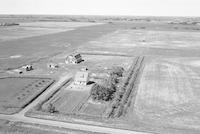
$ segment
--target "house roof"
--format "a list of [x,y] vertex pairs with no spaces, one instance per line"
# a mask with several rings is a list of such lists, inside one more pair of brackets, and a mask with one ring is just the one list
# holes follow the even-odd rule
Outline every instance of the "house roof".
[[75,81],[87,81],[88,80],[89,72],[85,71],[78,71],[75,76]]

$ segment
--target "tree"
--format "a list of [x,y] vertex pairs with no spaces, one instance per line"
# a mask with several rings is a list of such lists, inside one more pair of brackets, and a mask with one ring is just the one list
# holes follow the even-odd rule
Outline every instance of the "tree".
[[50,103],[47,108],[47,110],[49,113],[53,113],[57,112],[55,106],[51,103]]
[[103,79],[100,84],[95,83],[92,87],[91,91],[91,95],[93,100],[104,101],[108,101],[113,100],[114,96],[115,98],[115,93],[117,89],[117,85],[119,82],[119,77],[122,77],[123,75],[123,71],[125,70],[121,67],[120,67],[116,66],[118,67],[113,67],[111,72],[110,73],[110,77]]
[[112,69],[110,73],[111,77],[113,75],[117,75],[118,77],[122,77],[123,76],[124,68],[119,66],[116,66],[112,67]]
[[106,87],[102,85],[100,85],[96,83],[92,86],[91,93],[91,95],[93,100],[103,101],[107,101],[112,100],[113,96],[112,97],[113,91],[114,90],[110,90],[112,89]]

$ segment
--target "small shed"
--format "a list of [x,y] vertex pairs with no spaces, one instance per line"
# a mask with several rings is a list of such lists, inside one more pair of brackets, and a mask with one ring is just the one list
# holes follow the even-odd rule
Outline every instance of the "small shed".
[[72,53],[74,54],[70,54],[70,55],[66,57],[65,62],[67,64],[77,64],[83,61],[82,57],[80,53]]
[[21,68],[26,69],[24,70],[29,71],[33,70],[33,66],[31,65],[26,65]]
[[74,84],[77,85],[87,85],[89,78],[89,72],[87,71],[78,71],[75,76],[74,80]]
[[55,69],[59,68],[58,64],[54,63],[48,63],[47,66],[48,68]]

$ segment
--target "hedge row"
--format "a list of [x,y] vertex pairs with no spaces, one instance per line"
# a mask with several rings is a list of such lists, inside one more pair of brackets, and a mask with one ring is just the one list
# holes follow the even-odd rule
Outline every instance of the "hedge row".
[[127,109],[128,105],[128,101],[130,97],[132,90],[134,87],[135,82],[139,73],[140,69],[143,59],[144,58],[137,58],[136,62],[133,63],[129,69],[127,74],[123,82],[120,87],[115,94],[115,97],[110,105],[110,106],[107,110],[105,114],[105,117],[109,118],[119,117],[124,114],[125,111],[123,110]]

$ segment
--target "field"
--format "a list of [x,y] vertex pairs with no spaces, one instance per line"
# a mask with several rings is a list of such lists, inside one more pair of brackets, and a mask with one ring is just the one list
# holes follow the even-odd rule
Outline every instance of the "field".
[[48,87],[53,83],[53,80],[47,78],[43,78],[25,77],[6,77],[4,78],[0,78],[0,113],[8,114],[12,114],[17,112],[26,106],[30,101],[34,99]]
[[147,26],[146,29],[138,29],[118,30],[116,31],[107,35],[101,37],[93,41],[91,41],[85,46],[80,48],[81,51],[88,51],[101,53],[118,53],[130,55],[135,56],[143,55],[152,56],[160,56],[191,57],[196,57],[200,56],[199,49],[199,45],[200,39],[199,40],[200,32],[180,30],[177,31],[172,29],[166,30],[168,29],[162,29],[160,30],[155,28],[154,30],[150,29],[149,30]]
[[66,31],[73,30],[80,27],[90,26],[94,25],[98,25],[101,23],[95,23],[77,22],[40,22],[21,22],[19,26],[3,27],[1,27],[0,36],[0,42],[8,41],[10,40],[26,38],[31,37],[44,35],[49,34],[57,33]]
[[199,93],[200,83],[199,84],[200,76],[200,58],[158,58],[157,59],[153,59],[150,63],[146,65],[142,79],[139,88],[138,94],[136,99],[135,108],[134,106],[135,115],[140,119],[147,122],[154,122],[158,126],[168,126],[180,128],[199,129],[200,123],[199,121],[200,117],[199,110],[200,102],[199,98],[200,92]]

